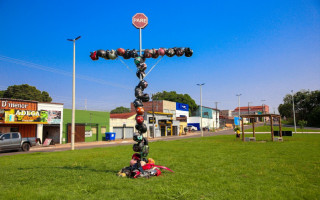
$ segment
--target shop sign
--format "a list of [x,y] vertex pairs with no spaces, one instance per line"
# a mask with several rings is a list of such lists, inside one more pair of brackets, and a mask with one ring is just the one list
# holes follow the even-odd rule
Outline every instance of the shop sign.
[[92,131],[85,131],[85,137],[92,137]]
[[55,111],[49,110],[48,113],[48,124],[60,124],[61,122],[61,111]]
[[47,124],[48,116],[48,111],[40,110],[42,111],[24,110],[17,110],[11,109],[9,110],[1,110],[0,113],[0,123],[22,123],[41,124]]
[[188,104],[178,103],[177,101],[176,106],[176,110],[185,111],[189,111],[189,105]]
[[0,100],[0,109],[11,109],[28,110],[37,110],[37,103],[35,102],[26,102],[22,101],[8,100]]
[[149,124],[154,123],[152,122],[156,123],[156,118],[154,117],[149,117]]

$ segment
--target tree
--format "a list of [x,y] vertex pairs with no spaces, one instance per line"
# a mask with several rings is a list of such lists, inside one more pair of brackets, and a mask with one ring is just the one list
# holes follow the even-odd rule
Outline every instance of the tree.
[[[294,102],[295,110],[297,121],[301,120],[308,121],[307,125],[312,126],[319,126],[320,128],[320,91],[318,90],[313,91],[305,90],[301,90],[294,94]],[[285,117],[291,119],[293,118],[292,105],[292,96],[291,94],[287,94],[283,99],[284,103],[279,105],[278,110],[282,117]]]
[[196,110],[198,107],[194,100],[187,94],[178,94],[174,91],[169,91],[171,92],[162,91],[164,92],[159,92],[154,95],[153,95],[152,99],[155,100],[165,100],[182,103],[190,105],[189,106],[189,111],[191,112],[196,111]]
[[112,112],[109,113],[113,114],[120,113],[126,113],[130,112],[130,109],[122,106],[120,107],[118,107],[110,111]]
[[19,99],[24,100],[32,100],[42,102],[51,102],[52,100],[48,92],[38,90],[36,87],[28,85],[29,84],[24,84],[20,85],[16,85],[10,86],[5,90],[0,92],[0,95],[3,94],[2,97],[3,98]]

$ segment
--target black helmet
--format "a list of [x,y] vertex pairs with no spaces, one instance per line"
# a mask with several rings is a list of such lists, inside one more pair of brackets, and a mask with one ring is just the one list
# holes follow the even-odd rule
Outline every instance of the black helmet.
[[105,58],[106,56],[106,51],[102,50],[97,50],[96,56],[97,55],[98,57]]
[[143,80],[146,75],[144,71],[139,70],[136,72],[136,76],[140,79],[141,76]]
[[143,105],[141,100],[139,99],[135,99],[133,103],[134,107],[137,108],[138,107],[142,107]]
[[126,59],[130,59],[131,58],[131,54],[130,49],[127,49],[123,55],[123,58]]
[[137,142],[141,142],[143,140],[143,136],[138,134],[136,134],[133,136],[133,140]]
[[148,85],[147,81],[143,80],[141,80],[138,85],[140,88],[144,89],[148,87]]
[[143,92],[142,88],[141,88],[137,86],[135,89],[135,97],[139,99],[141,99],[142,95],[143,97]]
[[173,48],[169,48],[166,52],[166,54],[168,57],[172,57],[176,54],[175,53]]
[[134,62],[136,65],[141,64],[139,63],[144,63],[144,59],[142,57],[138,56],[139,57],[135,57]]
[[137,66],[140,71],[144,71],[148,68],[147,67],[146,63],[139,63]]
[[143,133],[147,132],[147,128],[146,124],[136,124],[135,128],[139,131],[140,134],[144,134]]
[[130,51],[130,54],[131,58],[135,58],[138,57],[138,53],[137,50],[134,49]]
[[159,56],[158,50],[156,49],[152,49],[152,58],[158,58]]
[[187,57],[191,57],[193,54],[193,50],[188,47],[186,48],[185,49],[185,56]]
[[142,95],[142,97],[138,98],[142,100],[142,102],[148,102],[150,99],[149,95],[145,93],[145,94]]
[[184,50],[181,48],[176,48],[175,50],[175,54],[179,57],[183,55],[184,54]]

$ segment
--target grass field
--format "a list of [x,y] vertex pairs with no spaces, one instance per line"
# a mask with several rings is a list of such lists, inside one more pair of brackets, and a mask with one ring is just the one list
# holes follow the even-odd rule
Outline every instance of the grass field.
[[[270,132],[271,130],[271,126],[265,125],[263,126],[255,127],[255,132]],[[320,132],[320,130],[314,129],[301,129],[297,127],[297,132]],[[282,125],[282,131],[293,131],[294,133],[295,129],[291,127],[283,127]],[[253,130],[251,127],[250,129],[246,129],[245,132],[252,132]],[[277,131],[279,130],[279,126],[274,126],[274,130]]]
[[297,134],[292,137],[284,137],[285,142],[263,142],[270,139],[270,134],[257,134],[257,142],[243,142],[235,139],[233,135],[186,139],[174,141],[160,141],[151,143],[150,157],[154,158],[157,164],[166,166],[172,169],[175,173],[164,171],[162,176],[148,179],[132,179],[116,177],[116,173],[123,167],[127,166],[133,152],[130,146],[122,146],[60,152],[24,154],[0,157],[0,199],[140,199],[272,199],[319,199],[320,195],[320,134]]

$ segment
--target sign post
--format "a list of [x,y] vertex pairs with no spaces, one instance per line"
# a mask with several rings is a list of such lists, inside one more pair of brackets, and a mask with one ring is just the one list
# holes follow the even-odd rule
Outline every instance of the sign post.
[[139,13],[135,14],[132,18],[132,23],[138,30],[139,28],[139,37],[140,45],[139,43],[140,49],[140,57],[142,54],[142,30],[140,29],[144,29],[148,24],[148,19],[146,15],[142,13]]

